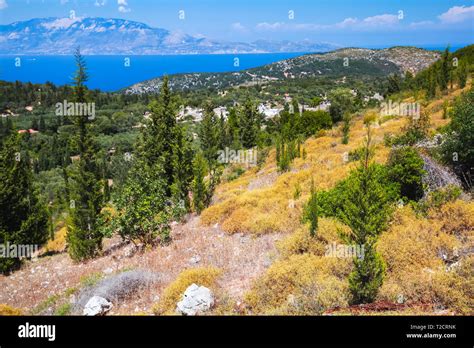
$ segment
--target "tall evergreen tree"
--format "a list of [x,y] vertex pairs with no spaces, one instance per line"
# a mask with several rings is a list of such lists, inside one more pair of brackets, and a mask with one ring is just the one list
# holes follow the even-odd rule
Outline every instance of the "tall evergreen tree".
[[192,141],[186,132],[185,127],[179,126],[176,133],[176,143],[173,150],[174,156],[174,161],[173,165],[174,171],[174,178],[172,188],[172,195],[175,200],[183,201],[187,210],[190,210],[190,203],[188,194],[191,188],[193,177],[193,167],[194,151],[192,147]]
[[206,163],[205,159],[201,153],[198,153],[195,158],[193,166],[194,170],[194,177],[192,186],[193,190],[193,202],[194,210],[199,214],[205,207],[208,194],[208,189],[205,181],[206,171],[207,173]]
[[317,192],[315,188],[313,178],[311,181],[311,191],[310,198],[306,205],[304,210],[303,221],[306,221],[310,223],[310,234],[312,237],[316,236],[318,225],[319,214],[318,210],[318,197]]
[[428,80],[427,97],[430,99],[435,97],[436,95],[437,80],[436,79],[435,73],[432,69],[429,74]]
[[[39,246],[47,241],[48,235],[48,214],[44,205],[40,202],[36,192],[34,191],[33,186],[31,170],[27,153],[20,153],[20,140],[17,134],[10,132],[7,136],[0,140],[0,244],[33,245]],[[18,257],[13,258],[0,258],[0,273],[8,273],[20,265],[21,261]]]
[[229,110],[228,121],[227,119],[229,138],[229,143],[231,148],[236,150],[241,148],[242,145],[240,139],[240,127],[238,114],[235,109],[236,108],[232,108]]
[[370,127],[368,127],[367,139],[360,165],[354,173],[349,178],[345,186],[347,192],[341,199],[337,214],[342,221],[351,228],[352,233],[349,237],[350,242],[354,243],[364,248],[364,257],[354,257],[354,263],[355,267],[349,277],[349,288],[351,292],[353,303],[373,302],[379,287],[382,285],[385,267],[383,261],[376,252],[375,245],[378,235],[386,228],[391,206],[391,199],[384,182],[380,167],[370,161],[372,152]]
[[241,139],[243,147],[247,149],[251,148],[257,145],[257,141],[259,129],[258,113],[253,103],[248,98],[241,111],[240,119],[241,121]]
[[443,92],[447,90],[449,81],[450,79],[450,75],[451,67],[450,60],[449,45],[445,50],[441,58],[441,62],[439,80],[440,88]]
[[219,123],[218,119],[213,110],[212,104],[207,103],[205,107],[203,118],[201,122],[199,132],[202,152],[205,159],[210,170],[216,166],[218,155],[218,151],[220,148],[220,136]]
[[464,88],[466,86],[468,74],[468,66],[466,61],[465,60],[461,60],[457,70],[457,75],[459,86],[460,88]]
[[160,161],[163,168],[163,171],[167,185],[165,192],[168,197],[171,195],[171,188],[175,179],[174,166],[174,151],[176,148],[176,138],[178,133],[176,120],[177,110],[173,102],[168,84],[169,80],[165,75],[158,100],[152,101],[150,105],[151,112],[151,116],[144,129],[139,150],[141,156],[149,166],[152,166]]
[[[74,115],[73,122],[78,129],[78,135],[77,142],[78,152],[80,157],[71,175],[72,181],[72,186],[70,192],[70,216],[67,235],[68,249],[71,258],[77,261],[93,257],[101,247],[102,239],[102,235],[98,228],[98,217],[102,207],[103,201],[103,184],[101,181],[101,174],[95,157],[96,151],[90,131],[88,117],[83,115]],[[74,78],[74,101],[80,103],[88,103],[87,88],[85,84],[88,78],[86,63],[78,48],[75,53],[75,60],[77,68]]]

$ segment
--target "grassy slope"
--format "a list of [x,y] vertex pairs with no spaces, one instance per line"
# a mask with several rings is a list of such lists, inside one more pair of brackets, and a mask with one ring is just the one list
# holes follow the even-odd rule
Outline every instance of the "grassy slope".
[[[218,298],[215,314],[270,313],[293,314],[316,314],[320,309],[337,314],[406,314],[435,313],[438,309],[456,313],[472,313],[474,281],[472,273],[473,257],[469,258],[453,272],[447,272],[439,253],[468,246],[474,238],[474,203],[458,200],[430,213],[426,218],[417,217],[407,208],[398,210],[390,227],[380,238],[379,249],[387,264],[387,275],[376,305],[365,308],[350,308],[347,303],[347,276],[351,269],[351,259],[323,257],[325,246],[331,242],[342,243],[337,232],[348,228],[331,219],[321,219],[318,240],[308,238],[307,228],[300,223],[301,210],[308,197],[311,176],[320,190],[333,186],[347,175],[355,163],[344,163],[342,155],[363,145],[365,133],[361,115],[353,120],[348,146],[341,144],[341,132],[337,129],[330,130],[322,137],[308,139],[305,144],[307,159],[296,159],[290,172],[280,175],[276,172],[275,151],[271,151],[266,162],[260,170],[251,169],[234,181],[222,184],[217,189],[215,203],[202,213],[201,222],[210,227],[200,226],[198,217],[183,225],[175,226],[172,244],[130,257],[124,257],[125,249],[115,240],[107,241],[103,256],[84,264],[74,264],[64,252],[64,230],[58,226],[57,239],[48,244],[48,250],[61,253],[27,263],[10,277],[1,276],[0,302],[20,308],[26,313],[33,313],[36,308],[51,307],[56,310],[59,305],[68,302],[70,290],[83,288],[81,279],[103,274],[104,269],[112,268],[116,273],[127,269],[142,268],[162,274],[162,282],[137,294],[133,298],[114,305],[113,314],[152,313],[160,304],[156,299],[172,289],[184,287],[182,272],[192,267],[216,267],[222,271],[215,290]],[[374,141],[377,145],[375,160],[383,164],[390,150],[383,145],[383,134],[400,132],[406,121],[403,117],[387,121],[374,128]],[[445,97],[428,104],[426,110],[431,114],[433,130],[449,122],[442,118],[442,106],[444,99],[453,99],[462,92],[457,90]],[[188,261],[193,255],[200,255],[203,260],[196,266],[190,265]],[[300,197],[294,200],[294,208],[289,207],[298,184],[302,192]],[[395,305],[399,295],[403,295],[405,304]],[[275,252],[275,242],[279,252]]]
[[[319,190],[330,188],[347,176],[356,163],[343,161],[343,154],[362,147],[366,133],[361,114],[352,121],[349,144],[341,145],[341,132],[337,129],[330,130],[322,137],[308,139],[303,146],[307,152],[307,159],[296,159],[290,172],[278,175],[275,160],[275,150],[271,151],[265,165],[259,170],[253,168],[237,179],[219,186],[216,193],[216,202],[202,213],[202,223],[207,224],[220,224],[223,230],[229,233],[241,232],[255,235],[274,232],[288,232],[288,238],[279,244],[280,257],[258,281],[247,295],[247,301],[250,313],[291,314],[315,314],[315,308],[347,307],[347,276],[351,268],[350,261],[324,258],[325,245],[333,242],[342,243],[334,232],[336,222],[329,219],[322,219],[320,230],[321,238],[316,241],[309,240],[307,229],[300,221],[303,206],[309,197],[311,177]],[[380,237],[379,249],[387,264],[387,276],[377,299],[382,305],[356,311],[357,314],[394,313],[433,313],[437,312],[472,313],[473,303],[472,287],[474,283],[473,272],[468,270],[474,261],[472,255],[467,257],[460,268],[453,272],[446,272],[444,261],[439,257],[444,251],[450,256],[455,248],[463,249],[472,244],[474,227],[474,203],[459,200],[429,212],[426,218],[415,216],[410,208],[399,209],[395,214],[390,229]],[[376,145],[375,161],[385,163],[390,149],[383,144],[384,134],[398,134],[406,123],[405,117],[398,117],[373,126],[373,140]],[[450,121],[442,118],[442,105],[445,100],[451,101],[461,94],[462,90],[454,90],[447,95],[424,105],[423,109],[430,115],[432,132]],[[351,308],[337,310],[339,314],[355,313]],[[299,198],[293,197],[297,186],[302,192]],[[396,300],[403,297],[404,304],[397,306]],[[309,284],[318,283],[317,290]],[[412,97],[404,101],[414,101]]]

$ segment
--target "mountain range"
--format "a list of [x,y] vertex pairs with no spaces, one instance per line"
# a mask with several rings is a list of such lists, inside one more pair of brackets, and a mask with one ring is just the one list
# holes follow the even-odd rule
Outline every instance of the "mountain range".
[[297,41],[278,41],[258,40],[250,43],[218,41],[203,37],[193,36],[186,33],[151,27],[143,23],[121,19],[93,17],[77,18],[36,18],[0,26],[0,54],[31,55],[65,55],[72,54],[75,48],[80,46],[82,54],[89,55],[155,55],[254,53],[299,52],[327,52],[339,46],[327,43],[317,43],[309,40]]

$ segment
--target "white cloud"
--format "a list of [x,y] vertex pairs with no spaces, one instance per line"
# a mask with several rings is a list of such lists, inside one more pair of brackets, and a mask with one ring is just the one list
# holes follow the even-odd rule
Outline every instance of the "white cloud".
[[437,17],[444,23],[449,23],[447,24],[458,23],[463,22],[470,19],[473,20],[474,18],[474,5],[469,7],[461,6],[457,6],[451,7],[448,11],[444,13]]
[[231,24],[231,28],[236,31],[242,32],[246,32],[247,30],[247,28],[239,22],[236,22]]
[[413,22],[409,24],[410,28],[418,28],[429,27],[433,25],[434,23],[431,21],[420,21],[418,22]]
[[126,13],[131,11],[131,9],[124,6],[119,6],[118,9],[118,11],[122,13]]
[[128,6],[127,0],[117,0],[118,7],[118,11],[122,13],[127,13],[131,11],[131,10]]
[[105,0],[96,0],[94,4],[94,6],[99,7],[105,6],[107,1]]
[[354,25],[358,23],[358,19],[356,18],[347,18],[343,20],[343,21],[336,24],[335,25],[336,27],[343,28],[349,27]]
[[369,17],[367,17],[361,20],[349,17],[340,22],[332,24],[324,24],[306,23],[298,24],[279,22],[270,23],[266,22],[258,23],[256,26],[256,30],[265,31],[314,31],[327,30],[346,29],[353,28],[351,29],[368,30],[383,27],[391,27],[398,24],[401,21],[397,15],[389,14],[383,14]]
[[60,0],[60,4],[63,5],[67,3],[68,3],[69,0]]
[[277,22],[273,23],[263,22],[257,24],[256,27],[257,30],[267,30],[272,31],[284,29],[289,29],[290,26],[289,25],[284,23],[285,22]]
[[4,9],[8,7],[8,5],[6,1],[7,0],[0,0],[0,10]]
[[398,23],[400,18],[396,15],[388,14],[381,14],[383,15],[378,15],[366,18],[362,21],[363,25],[373,26],[377,26],[394,25]]

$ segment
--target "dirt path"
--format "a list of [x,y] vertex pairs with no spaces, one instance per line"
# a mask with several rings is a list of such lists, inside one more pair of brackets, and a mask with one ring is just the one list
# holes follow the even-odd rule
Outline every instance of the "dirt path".
[[[269,234],[256,237],[239,234],[230,235],[223,232],[218,226],[206,227],[200,225],[198,216],[192,216],[187,223],[173,226],[172,236],[173,240],[169,245],[129,256],[131,247],[122,243],[117,237],[105,242],[104,255],[86,263],[74,264],[66,253],[40,258],[36,261],[27,263],[19,270],[7,277],[0,275],[0,302],[21,309],[26,313],[53,296],[62,295],[69,289],[83,287],[84,279],[132,269],[141,269],[159,273],[161,281],[152,287],[144,289],[132,299],[116,305],[110,314],[132,314],[136,312],[149,312],[152,306],[158,299],[163,288],[175,279],[180,272],[187,268],[195,267],[216,266],[224,271],[219,283],[232,298],[239,299],[251,285],[252,281],[269,266],[275,254],[275,241],[281,238],[282,234]],[[52,309],[42,312],[51,314]]]

